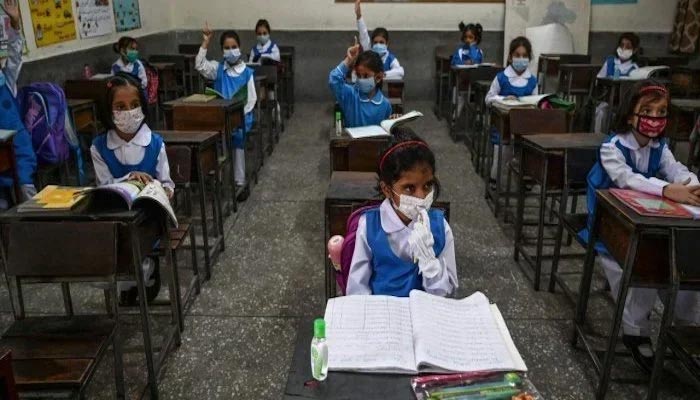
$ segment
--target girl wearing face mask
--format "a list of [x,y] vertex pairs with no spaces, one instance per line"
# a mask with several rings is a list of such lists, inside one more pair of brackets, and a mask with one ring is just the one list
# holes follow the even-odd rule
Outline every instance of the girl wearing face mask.
[[439,196],[439,186],[435,173],[435,157],[427,144],[409,129],[400,127],[393,130],[393,144],[383,153],[378,166],[379,186],[385,198],[379,207],[366,211],[359,219],[356,234],[356,241],[348,278],[347,295],[366,294],[406,297],[414,289],[422,290],[440,296],[447,296],[453,293],[458,286],[453,234],[441,210],[431,209],[431,204]]
[[[360,47],[355,37],[355,44],[347,50],[346,58],[335,68],[329,74],[329,85],[343,114],[345,127],[352,127],[376,125],[391,116],[392,108],[390,102],[383,95],[380,88],[383,77],[383,71],[382,62],[378,54],[372,51],[367,51],[360,53]],[[354,85],[349,84],[345,81],[351,68],[355,74],[356,78]]]
[[[596,204],[595,190],[600,189],[617,188],[630,189],[671,199],[677,202],[700,206],[700,186],[697,176],[689,171],[683,164],[675,160],[663,137],[667,123],[669,100],[668,90],[661,84],[653,80],[636,82],[621,105],[618,119],[609,139],[601,146],[599,159],[588,175],[588,191],[589,229],[592,223]],[[657,289],[630,288],[625,304],[622,322],[623,342],[631,351],[635,362],[639,368],[648,373],[652,370],[654,355],[650,340],[651,328],[649,316],[656,301]],[[700,303],[700,293],[681,291],[678,295],[675,314],[677,324],[700,324],[700,313],[697,308]],[[602,243],[597,243],[596,250],[615,299],[619,291],[622,269]],[[589,230],[585,228],[579,235],[587,242]]]
[[251,50],[249,60],[252,63],[263,63],[264,60],[268,60],[275,63],[281,62],[280,51],[276,43],[270,39],[271,30],[268,21],[264,19],[260,19],[256,24],[255,30],[257,41],[256,45]]
[[[170,176],[170,171],[164,142],[161,136],[151,130],[145,122],[145,98],[137,81],[127,74],[120,74],[108,81],[108,102],[112,114],[105,121],[109,129],[107,133],[96,137],[90,149],[97,183],[103,185],[134,180],[146,184],[155,179],[161,183],[169,197],[173,196],[175,186]],[[143,262],[148,301],[152,301],[157,297],[160,287],[160,281],[157,259],[148,258]],[[119,282],[120,304],[127,306],[136,305],[137,293],[135,282]]]
[[132,76],[136,79],[140,81],[141,90],[146,90],[148,84],[148,80],[145,68],[143,64],[139,59],[138,43],[134,38],[128,37],[121,37],[118,42],[113,45],[113,49],[120,57],[112,64],[112,73],[116,75],[121,72],[126,73]]
[[619,70],[619,76],[629,76],[630,72],[638,68],[638,66],[635,62],[640,43],[639,37],[635,34],[630,32],[626,32],[621,35],[618,42],[618,46],[614,55],[607,57],[605,62],[597,76],[598,78],[613,77],[615,74],[615,69]]
[[195,60],[195,66],[197,70],[204,78],[214,81],[214,89],[223,95],[224,99],[231,99],[242,90],[247,90],[247,99],[244,107],[245,117],[244,128],[237,128],[232,134],[233,145],[235,151],[234,183],[243,190],[237,199],[243,201],[249,196],[249,188],[246,181],[245,166],[245,147],[246,133],[252,129],[253,123],[253,113],[257,100],[257,96],[255,88],[255,80],[253,70],[247,67],[241,56],[239,35],[234,31],[226,31],[221,34],[220,43],[223,53],[222,61],[207,60],[207,50],[213,33],[206,22],[203,32],[203,41],[199,52]]
[[[526,38],[521,36],[512,40],[509,47],[508,65],[504,71],[498,73],[491,85],[490,89],[485,98],[485,102],[488,106],[496,100],[509,99],[516,99],[520,97],[537,94],[538,90],[538,82],[536,76],[529,71],[529,64],[532,57],[532,47],[530,41]],[[491,185],[495,184],[497,173],[497,168],[499,161],[499,147],[500,143],[493,138],[494,150],[493,164],[491,170],[490,179]],[[505,146],[503,150],[505,162],[509,162],[512,158],[512,150],[511,146]]]
[[[481,41],[483,28],[479,23],[475,24],[471,23],[465,25],[463,22],[460,22],[459,27],[461,34],[461,40],[463,45],[457,48],[451,59],[451,65],[455,66],[466,65],[474,65],[483,63],[483,53],[479,46]],[[459,118],[464,107],[465,100],[463,96],[458,96],[457,85],[453,89],[453,102],[456,106],[456,112],[453,119]],[[466,91],[468,83],[465,79],[459,82],[460,91]]]
[[374,29],[370,38],[367,26],[362,17],[361,0],[355,0],[355,10],[357,21],[358,32],[360,36],[360,44],[363,50],[372,50],[380,56],[382,61],[384,73],[384,78],[388,80],[398,80],[403,79],[405,71],[394,54],[390,52],[388,48],[389,42],[389,33],[387,29],[380,27]]

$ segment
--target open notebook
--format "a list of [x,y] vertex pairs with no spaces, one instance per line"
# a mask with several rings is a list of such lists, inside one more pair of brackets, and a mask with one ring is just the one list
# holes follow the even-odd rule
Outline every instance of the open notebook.
[[512,340],[500,313],[495,305],[490,305],[485,295],[479,292],[460,300],[448,299],[413,290],[408,298],[384,296],[346,296],[329,300],[325,315],[329,353],[329,371],[348,371],[415,374],[421,372],[523,371],[527,369]]
[[376,137],[389,136],[392,128],[412,121],[423,116],[422,112],[416,111],[412,111],[405,114],[398,118],[385,120],[380,123],[380,125],[374,125],[351,128],[346,128],[345,131],[354,139]]
[[637,212],[639,214],[645,216],[696,219],[700,219],[700,207],[677,203],[669,199],[627,189],[609,189],[614,196]]
[[538,95],[523,96],[516,99],[498,99],[493,101],[492,105],[497,108],[504,110],[508,110],[516,108],[538,108],[541,103],[545,100],[553,96],[553,94],[544,94]]

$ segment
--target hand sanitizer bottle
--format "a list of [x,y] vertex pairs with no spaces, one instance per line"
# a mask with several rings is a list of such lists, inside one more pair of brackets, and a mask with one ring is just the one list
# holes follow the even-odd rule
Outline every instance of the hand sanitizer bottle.
[[336,136],[341,136],[343,131],[342,122],[342,115],[341,111],[336,111],[335,114],[335,130]]
[[311,369],[313,378],[319,381],[323,381],[327,378],[328,366],[328,350],[325,335],[325,321],[322,319],[316,319],[314,322],[314,337],[311,344]]

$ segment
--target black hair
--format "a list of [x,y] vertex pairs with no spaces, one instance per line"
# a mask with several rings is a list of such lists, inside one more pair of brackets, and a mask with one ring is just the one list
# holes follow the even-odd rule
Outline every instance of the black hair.
[[[418,164],[425,163],[429,165],[432,170],[434,175],[436,174],[436,164],[434,154],[425,141],[421,138],[409,127],[398,126],[391,129],[392,138],[388,146],[382,153],[379,160],[378,171],[379,183],[383,182],[390,187],[399,180],[403,172],[410,170]],[[433,192],[436,200],[440,193],[440,185],[439,180],[435,176]],[[395,147],[407,142],[419,142],[414,144],[407,144],[398,148]],[[381,192],[380,185],[378,184],[379,191]]]
[[389,34],[388,30],[382,27],[378,27],[373,30],[371,37],[371,41],[374,41],[375,37],[379,36],[384,37],[384,38],[388,44],[389,40]]
[[[617,43],[617,47],[621,47],[622,41],[626,39],[630,41],[632,45],[634,51],[631,60],[635,62],[637,61],[637,57],[640,49],[640,37],[636,34],[632,32],[625,32],[620,35]],[[616,48],[612,54],[616,54],[617,48]]]
[[113,44],[113,51],[118,54],[121,54],[121,50],[129,48],[133,43],[137,43],[136,39],[132,37],[124,36],[117,41],[117,42]]
[[384,68],[383,63],[380,56],[375,52],[370,50],[366,50],[361,53],[356,59],[355,66],[361,65],[366,67],[370,70],[377,74],[384,72]]
[[519,36],[512,40],[510,44],[509,49],[508,58],[512,60],[512,55],[516,49],[522,46],[525,47],[526,51],[528,54],[528,59],[532,60],[532,47],[531,42],[527,38],[523,36]]
[[647,79],[636,82],[630,89],[626,96],[624,96],[620,105],[614,126],[613,127],[614,131],[620,133],[625,132],[631,129],[628,119],[632,116],[637,105],[641,99],[647,97],[648,99],[645,103],[655,102],[662,99],[670,100],[668,89],[666,91],[658,90],[649,90],[643,91],[643,89],[653,86],[667,88],[664,84],[654,79]]
[[272,33],[271,30],[269,22],[265,19],[261,19],[256,22],[255,30],[256,34],[257,34],[257,30],[261,27],[265,27],[270,35]]
[[147,105],[148,105],[144,90],[142,90],[140,81],[139,81],[131,75],[123,72],[119,72],[107,81],[107,105],[102,119],[104,125],[111,129],[115,129],[116,128],[113,121],[112,106],[114,99],[115,93],[118,88],[129,86],[134,87],[137,91],[140,101],[142,110],[146,116],[147,114]]
[[227,39],[232,38],[237,42],[239,48],[242,48],[242,44],[240,40],[239,36],[237,32],[233,30],[227,30],[222,33],[220,39],[220,46],[223,50],[224,43]]
[[476,24],[470,23],[465,25],[464,22],[460,22],[459,27],[461,34],[461,41],[464,41],[467,32],[471,31],[475,38],[477,44],[481,44],[480,43],[482,39],[482,35],[483,29],[481,24],[477,23]]

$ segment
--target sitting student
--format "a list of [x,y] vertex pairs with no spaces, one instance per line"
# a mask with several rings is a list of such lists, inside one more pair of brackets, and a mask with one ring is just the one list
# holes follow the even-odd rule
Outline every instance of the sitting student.
[[[538,88],[538,84],[536,76],[531,73],[528,67],[532,56],[532,47],[530,41],[526,38],[521,36],[512,40],[509,47],[508,66],[504,71],[498,73],[491,86],[485,98],[485,102],[488,106],[496,100],[509,99],[516,99],[520,97],[537,94]],[[499,161],[499,142],[494,139],[494,154],[493,163],[490,176],[491,183],[494,184],[497,176],[497,168]],[[505,162],[509,162],[512,158],[512,150],[511,146],[504,146],[503,153]]]
[[[345,127],[354,127],[372,125],[377,125],[382,121],[390,117],[392,112],[391,104],[383,95],[380,89],[383,76],[382,62],[378,54],[372,51],[366,51],[360,54],[360,47],[355,38],[355,45],[348,48],[346,58],[334,69],[330,72],[329,85],[343,113]],[[346,77],[352,67],[357,77],[355,85],[346,84]]]
[[[16,165],[16,171],[22,198],[16,199],[19,203],[27,200],[36,194],[33,178],[37,167],[36,155],[33,148],[31,137],[24,124],[15,97],[17,93],[17,81],[22,65],[23,40],[20,33],[20,15],[16,0],[4,0],[4,4],[0,4],[0,8],[10,17],[11,28],[7,32],[9,38],[7,58],[0,57],[0,129],[16,131],[13,141]],[[15,182],[11,173],[0,175],[0,187],[2,191],[0,195],[0,208],[4,209],[9,208],[11,195]]]
[[[595,190],[600,189],[615,188],[630,189],[667,198],[684,204],[700,205],[700,188],[697,176],[676,160],[662,137],[666,128],[669,102],[669,94],[666,88],[654,80],[636,82],[622,103],[613,135],[601,146],[599,159],[588,175],[587,203],[589,212],[588,227],[592,225],[596,202]],[[623,342],[631,351],[635,362],[642,370],[650,373],[653,367],[654,355],[650,338],[651,328],[649,317],[656,301],[657,289],[636,288],[629,289],[622,318]],[[700,324],[700,293],[693,291],[679,291],[675,310],[676,324]],[[596,250],[615,299],[620,288],[622,269],[602,243],[596,243]],[[589,228],[579,234],[586,241],[589,236]]]
[[112,73],[116,75],[120,72],[126,73],[132,76],[139,81],[140,81],[142,90],[146,90],[148,86],[148,80],[146,70],[143,64],[139,59],[138,42],[133,38],[124,36],[120,38],[118,42],[113,45],[113,50],[121,56],[112,64]]
[[239,197],[239,201],[244,201],[249,196],[249,189],[246,184],[245,161],[245,149],[246,133],[252,129],[254,119],[253,113],[257,100],[253,70],[247,67],[241,56],[239,35],[234,31],[229,30],[222,33],[220,40],[220,44],[223,51],[223,61],[206,60],[207,50],[213,33],[207,23],[203,31],[203,41],[195,62],[197,71],[205,78],[214,81],[214,89],[223,95],[225,99],[231,99],[242,90],[247,90],[247,100],[244,107],[245,117],[244,129],[238,128],[233,133],[233,146],[235,150],[235,157],[234,180],[236,185],[245,189]]
[[629,76],[630,72],[638,68],[636,61],[637,53],[639,49],[640,41],[639,36],[630,32],[626,32],[621,35],[618,41],[618,46],[616,50],[616,55],[611,55],[607,57],[597,76],[599,78],[611,77],[615,76],[615,70],[619,70],[619,76]]
[[276,63],[280,63],[281,61],[280,50],[276,43],[270,39],[271,30],[268,21],[264,19],[260,19],[256,24],[255,30],[257,39],[257,44],[251,49],[249,61],[253,63],[261,63],[265,60],[269,60]]
[[372,32],[371,43],[367,27],[362,17],[361,4],[361,0],[355,0],[355,9],[357,20],[358,31],[360,36],[360,41],[363,51],[371,50],[377,53],[381,58],[383,64],[384,78],[388,80],[397,79],[403,79],[404,75],[404,71],[395,55],[388,50],[389,40],[389,33],[385,28],[379,27]]
[[[145,122],[144,110],[146,102],[137,80],[127,74],[120,73],[108,82],[108,101],[112,114],[104,120],[109,128],[107,133],[96,137],[90,149],[97,183],[103,185],[129,180],[137,180],[145,184],[155,179],[161,182],[168,195],[172,197],[175,185],[170,176],[170,171],[164,142],[161,136],[151,130]],[[147,292],[147,301],[152,301],[156,298],[160,289],[160,277],[157,259],[146,258],[143,266]],[[120,304],[127,306],[135,306],[138,293],[135,282],[119,282]]]
[[442,211],[430,207],[439,194],[439,184],[435,174],[435,157],[428,145],[408,128],[395,128],[392,132],[394,139],[392,144],[383,154],[378,165],[379,187],[385,198],[379,207],[366,212],[359,218],[355,240],[355,246],[349,273],[347,287],[347,295],[364,294],[387,295],[407,297],[412,289],[424,290],[429,293],[441,296],[451,295],[458,286],[453,235]]
[[[466,25],[460,21],[459,27],[461,34],[461,40],[464,44],[456,50],[451,59],[451,66],[482,64],[483,60],[483,52],[478,46],[481,41],[483,29],[481,25],[470,23]],[[464,98],[458,96],[458,91],[456,86],[453,91],[453,104],[457,104],[455,119],[461,115],[461,111],[464,106]]]

